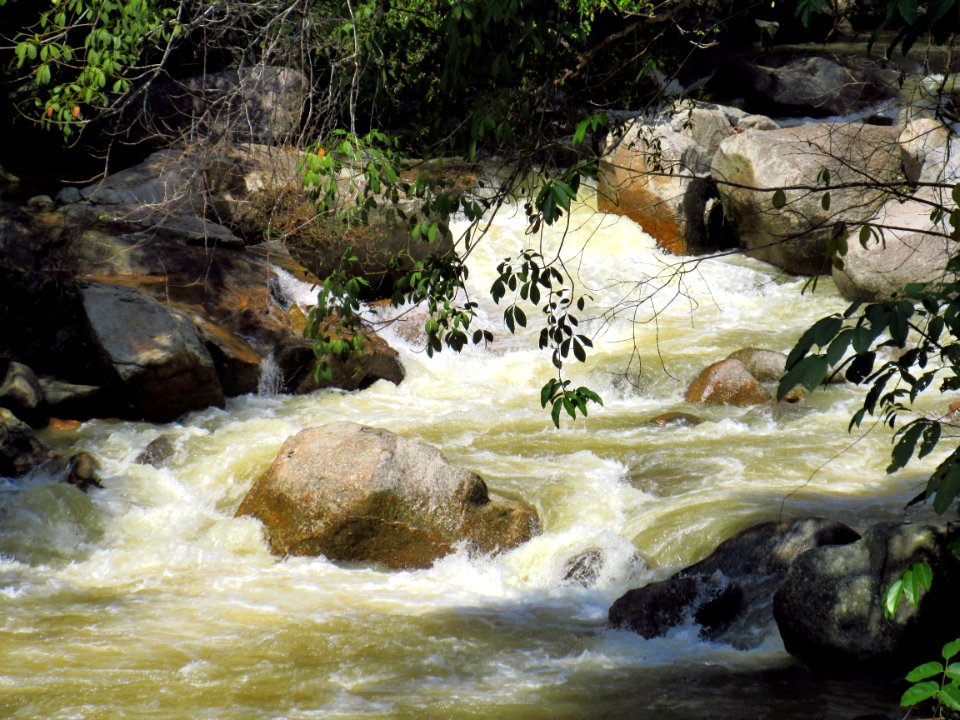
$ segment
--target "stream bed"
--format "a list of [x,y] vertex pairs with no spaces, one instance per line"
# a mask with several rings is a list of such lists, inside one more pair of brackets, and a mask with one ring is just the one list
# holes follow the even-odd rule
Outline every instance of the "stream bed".
[[[700,640],[693,625],[654,640],[606,627],[607,608],[622,593],[698,560],[736,531],[763,520],[817,514],[860,527],[876,520],[899,519],[937,457],[888,477],[890,432],[846,433],[862,391],[838,384],[812,394],[800,405],[696,408],[683,404],[683,390],[700,369],[744,346],[788,351],[809,323],[847,306],[826,277],[813,293],[801,293],[805,281],[739,255],[683,261],[663,254],[632,221],[576,208],[562,249],[557,235],[545,237],[546,252],[558,251],[593,300],[584,315],[596,348],[586,365],[565,367],[566,376],[599,392],[605,404],[557,431],[539,403],[540,387],[553,373],[548,355],[535,349],[541,314],[529,308],[530,327],[513,336],[500,329],[494,344],[426,358],[415,320],[385,327],[382,334],[401,352],[408,379],[398,387],[383,381],[359,393],[324,391],[306,396],[250,395],[163,426],[96,419],[73,431],[47,431],[42,439],[61,451],[89,451],[101,460],[104,489],[86,495],[39,472],[0,484],[0,716],[14,718],[127,718],[244,720],[258,718],[843,718],[896,709],[899,688],[861,678],[819,675],[787,656],[773,627],[756,647],[744,650]],[[449,460],[479,473],[494,490],[526,499],[540,512],[543,534],[509,553],[479,558],[462,549],[426,570],[402,572],[336,565],[321,558],[273,558],[255,519],[232,517],[246,491],[270,463],[286,438],[300,430],[339,419],[378,426],[437,445]],[[529,245],[522,211],[507,207],[494,219],[490,237],[471,257],[471,292],[483,316],[499,318],[488,292],[497,262]],[[604,560],[595,583],[586,588],[566,578],[569,559],[596,550]],[[135,462],[146,446],[162,435],[175,450],[160,468]],[[666,411],[694,412],[705,420],[700,425],[658,427],[646,421]]]

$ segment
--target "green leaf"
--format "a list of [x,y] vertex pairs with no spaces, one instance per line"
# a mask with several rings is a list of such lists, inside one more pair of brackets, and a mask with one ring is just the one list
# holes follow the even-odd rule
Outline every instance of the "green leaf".
[[944,674],[949,678],[955,683],[960,683],[960,663],[950,663],[945,669]]
[[772,204],[775,209],[779,209],[783,208],[786,204],[786,197],[785,193],[783,189],[777,189],[774,193],[772,199]]
[[892,461],[887,469],[887,473],[893,473],[903,468],[913,455],[916,444],[924,427],[923,423],[915,422],[905,427],[902,431],[900,437],[893,450],[892,455]]
[[900,705],[904,707],[912,706],[929,699],[935,696],[940,690],[938,683],[933,681],[925,681],[917,684],[908,689],[901,698]]
[[551,413],[551,417],[555,426],[559,429],[560,425],[559,421],[562,408],[562,403],[560,399],[559,399],[554,402]]
[[942,649],[942,656],[945,660],[949,660],[956,656],[960,651],[960,638],[944,645]]
[[829,192],[825,192],[821,199],[821,206],[824,211],[829,211],[831,203],[831,197]]
[[934,677],[943,673],[944,669],[942,664],[935,661],[931,661],[918,666],[911,671],[906,677],[909,682],[914,683]]
[[960,688],[955,685],[948,685],[941,689],[937,694],[937,699],[945,705],[955,711],[960,711]]
[[895,616],[903,593],[903,579],[897,579],[887,590],[884,596],[883,601],[884,617],[889,620]]

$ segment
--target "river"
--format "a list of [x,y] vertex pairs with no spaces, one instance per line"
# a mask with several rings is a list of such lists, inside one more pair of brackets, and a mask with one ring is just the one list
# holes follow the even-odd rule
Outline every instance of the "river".
[[[696,627],[682,627],[655,641],[605,627],[607,608],[622,593],[697,560],[738,529],[779,516],[820,514],[861,527],[868,521],[897,517],[922,480],[922,466],[888,478],[889,432],[849,435],[845,428],[861,394],[854,388],[834,385],[793,407],[691,408],[683,404],[683,389],[702,367],[746,345],[786,351],[811,321],[847,306],[827,279],[804,295],[803,282],[743,256],[705,258],[671,280],[647,302],[608,323],[587,322],[597,345],[586,366],[569,367],[570,378],[601,393],[605,406],[557,431],[539,404],[539,389],[552,372],[548,357],[536,350],[537,312],[527,311],[533,327],[490,345],[427,358],[414,334],[387,327],[383,334],[401,352],[408,379],[398,387],[384,382],[358,393],[325,391],[306,396],[246,396],[164,426],[96,419],[73,431],[45,431],[44,440],[61,450],[88,450],[102,460],[104,488],[86,495],[39,473],[0,486],[0,716],[15,718],[183,718],[235,720],[261,718],[848,718],[875,710],[894,711],[898,690],[859,678],[822,676],[802,668],[785,653],[774,628],[749,651],[698,640]],[[383,427],[439,446],[449,460],[479,472],[491,488],[526,499],[539,509],[544,533],[515,550],[490,559],[459,551],[426,570],[403,572],[333,565],[322,558],[275,559],[267,552],[257,521],[232,517],[240,500],[289,435],[335,419]],[[574,211],[562,254],[594,299],[586,315],[597,316],[648,278],[669,274],[672,263],[634,223],[582,207]],[[488,295],[496,262],[529,244],[521,212],[508,209],[496,216],[489,239],[471,259],[471,289],[483,315],[499,316]],[[589,588],[564,580],[566,561],[593,548],[606,559],[596,583]],[[134,462],[146,445],[162,435],[172,440],[176,452],[160,469]],[[695,412],[707,421],[694,427],[649,425],[648,418],[671,409]]]

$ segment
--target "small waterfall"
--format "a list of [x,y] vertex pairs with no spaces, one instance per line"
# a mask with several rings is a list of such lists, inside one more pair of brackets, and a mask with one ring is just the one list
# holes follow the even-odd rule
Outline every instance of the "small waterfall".
[[276,360],[273,351],[262,360],[260,368],[260,373],[257,390],[258,396],[275,396],[281,393],[284,385],[282,372]]

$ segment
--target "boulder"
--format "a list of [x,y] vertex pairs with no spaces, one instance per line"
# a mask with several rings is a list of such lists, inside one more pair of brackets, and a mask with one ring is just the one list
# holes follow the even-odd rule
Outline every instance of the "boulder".
[[733,358],[714,363],[706,368],[692,381],[685,394],[685,402],[719,405],[749,406],[767,402],[772,398],[759,384],[757,380],[743,363]]
[[[405,377],[405,371],[397,351],[376,334],[367,331],[364,335],[363,351],[345,357],[329,356],[321,359],[329,369],[329,378],[318,378],[314,372],[317,361],[311,341],[293,340],[282,343],[276,350],[275,359],[280,369],[285,390],[294,394],[305,394],[321,388],[334,387],[350,390],[363,389],[382,379],[399,385]],[[323,332],[337,333],[333,328],[335,324],[332,316],[323,323]],[[345,338],[352,338],[354,334],[345,330],[341,335]]]
[[[956,244],[950,237],[953,229],[949,224],[949,213],[955,206],[947,191],[927,187],[918,191],[914,198],[906,201],[889,199],[869,221],[879,234],[872,232],[862,245],[859,229],[847,237],[847,252],[832,266],[832,275],[840,292],[848,299],[866,301],[889,298],[911,283],[951,280],[956,276],[945,271]],[[932,201],[948,209],[946,214],[935,222],[931,219]]]
[[[637,117],[627,121],[624,132],[608,137],[607,148],[599,164],[598,207],[600,211],[626,215],[635,221],[667,251],[681,255],[694,254],[716,249],[725,243],[711,199],[716,197],[716,192],[708,178],[711,161],[722,140],[740,130],[739,122],[748,116],[737,109],[702,103],[689,103],[680,106],[671,115],[649,121]],[[763,127],[755,115],[748,120],[751,127]]]
[[[749,255],[783,268],[793,274],[818,274],[829,270],[828,247],[831,240],[848,225],[856,225],[869,219],[887,199],[887,192],[881,184],[896,182],[901,171],[899,149],[894,128],[848,123],[814,123],[801,126],[761,132],[750,131],[734,135],[723,141],[713,160],[712,170],[728,220],[734,224],[740,241]],[[823,200],[826,189],[818,180],[823,170],[829,171],[832,188],[827,208]],[[799,187],[785,191],[786,204],[778,209],[773,206],[774,190]]]
[[951,130],[941,122],[932,118],[919,118],[906,124],[898,138],[904,172],[910,183],[927,182],[937,182],[943,178],[956,177],[957,164],[960,159],[956,158],[957,147],[951,147]]
[[671,628],[692,621],[701,625],[701,636],[741,647],[755,646],[761,642],[773,620],[772,608],[774,592],[793,561],[804,552],[815,547],[853,542],[860,536],[843,524],[816,518],[762,523],[746,530],[722,543],[710,556],[665,580],[631,590],[617,600],[609,610],[609,621],[612,626],[629,629],[649,638],[663,635]]
[[748,106],[778,116],[811,117],[841,116],[867,111],[881,101],[893,96],[894,92],[882,66],[874,60],[863,58],[831,58],[815,55],[799,56],[788,53],[779,54],[774,52],[756,56],[734,56],[721,64],[711,84],[716,93],[745,99]]
[[156,83],[151,87],[146,99],[145,114],[150,130],[170,139],[179,139],[188,133],[192,136],[203,135],[213,139],[226,138],[236,142],[252,142],[278,144],[297,132],[310,85],[302,73],[292,69],[260,65],[208,74],[176,81]]
[[[960,618],[956,611],[956,599],[960,594],[960,562],[946,547],[956,532],[929,525],[888,523],[870,527],[859,541],[840,547],[821,547],[805,553],[794,562],[775,596],[774,613],[786,650],[809,663],[824,666],[857,667],[883,666],[912,667],[916,662],[938,658],[941,644],[960,635]],[[902,572],[917,562],[928,562],[935,571],[931,591],[924,594],[917,607],[904,600],[892,620],[884,619],[882,599],[885,592]]]
[[750,374],[760,382],[778,382],[785,372],[787,356],[779,352],[757,348],[743,348],[732,353],[726,358],[730,360],[736,360],[742,363]]
[[49,458],[49,450],[37,437],[29,426],[18,419],[8,409],[0,407],[0,477],[16,477],[26,473],[36,466]]
[[133,416],[154,422],[168,422],[189,411],[223,404],[224,398],[213,360],[188,317],[131,288],[92,283],[83,288],[83,304],[91,332],[91,339],[99,349],[107,376],[111,380]]
[[45,397],[43,388],[39,380],[29,367],[21,363],[0,358],[0,406],[8,409],[21,419],[35,426],[45,425],[46,418],[44,411]]
[[237,516],[251,516],[262,520],[270,550],[277,555],[323,555],[334,561],[377,563],[393,568],[426,568],[463,541],[485,553],[510,549],[530,539],[539,529],[538,513],[528,505],[489,493],[483,480],[471,472],[448,464],[437,449],[382,429],[341,422],[303,431],[285,442],[273,464],[251,489],[237,509]]
[[38,381],[42,388],[44,393],[46,413],[51,416],[62,418],[80,417],[87,418],[109,415],[109,403],[101,387],[74,383],[69,383],[52,378],[41,377]]

